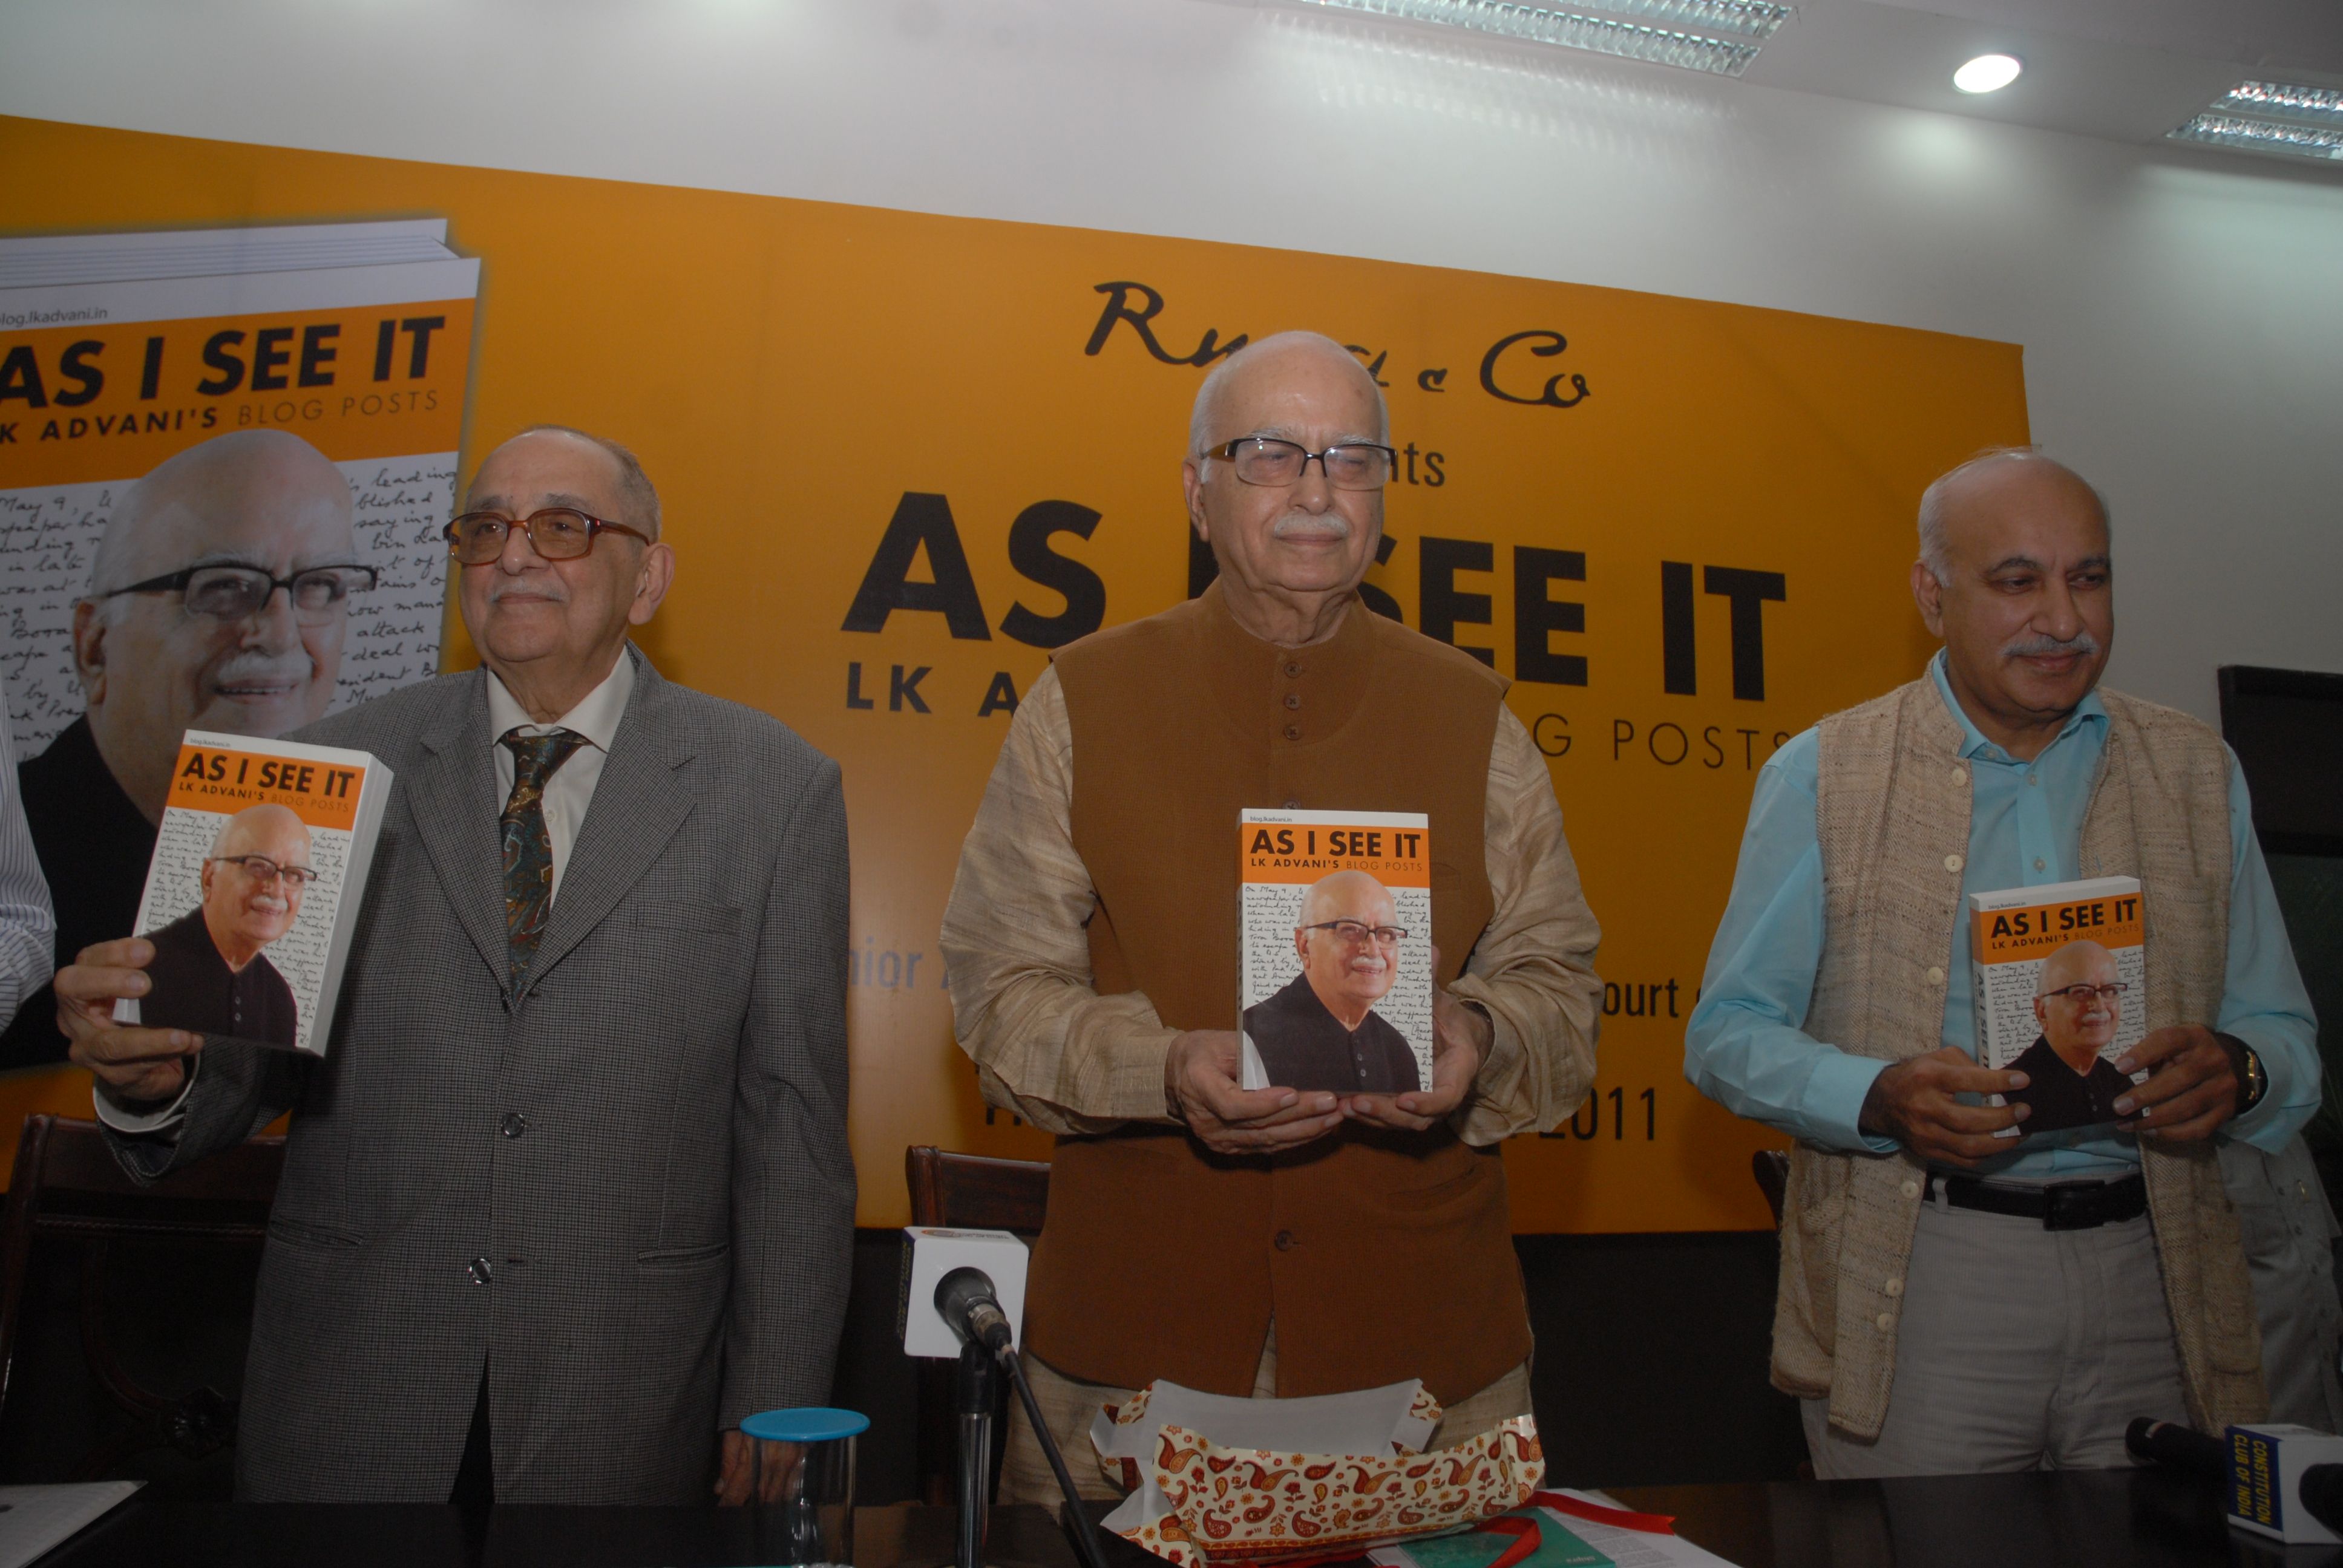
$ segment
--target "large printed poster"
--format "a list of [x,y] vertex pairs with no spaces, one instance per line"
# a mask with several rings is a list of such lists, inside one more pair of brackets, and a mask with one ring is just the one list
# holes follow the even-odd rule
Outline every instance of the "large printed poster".
[[[1982,447],[2026,438],[2020,350],[2011,345],[1634,292],[1226,245],[254,147],[0,118],[0,232],[19,235],[445,217],[448,246],[480,265],[462,467],[524,425],[552,420],[607,433],[635,447],[661,489],[679,577],[643,646],[670,678],[777,714],[844,765],[853,847],[852,1119],[864,1225],[901,1223],[907,1144],[1046,1158],[1049,1140],[984,1107],[953,1038],[936,933],[960,844],[1015,705],[1057,647],[1096,628],[1160,611],[1202,584],[1178,491],[1189,407],[1206,366],[1242,339],[1303,326],[1348,344],[1387,391],[1400,458],[1369,601],[1508,675],[1511,703],[1546,756],[1604,941],[1604,1014],[1595,1091],[1571,1124],[1506,1146],[1516,1227],[1527,1231],[1745,1229],[1768,1222],[1748,1157],[1779,1139],[1707,1103],[1682,1079],[1682,1041],[1758,766],[1798,729],[1915,675],[1930,648],[1906,590],[1917,496],[1930,477]],[[16,1082],[0,1118],[41,1102],[86,1114],[86,1081],[62,1070]],[[0,456],[43,428],[0,381]],[[472,658],[450,617],[447,664]],[[0,321],[0,357],[33,327]]]

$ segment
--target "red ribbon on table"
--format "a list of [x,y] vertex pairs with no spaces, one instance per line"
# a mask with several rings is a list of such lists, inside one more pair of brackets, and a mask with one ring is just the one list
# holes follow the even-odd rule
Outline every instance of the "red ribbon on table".
[[[1673,1534],[1673,1516],[1632,1512],[1588,1503],[1557,1493],[1541,1492],[1532,1494],[1526,1506],[1549,1509],[1563,1514],[1615,1527],[1651,1533]],[[1542,1545],[1541,1531],[1534,1519],[1509,1513],[1483,1522],[1477,1531],[1514,1536],[1516,1540],[1487,1568],[1514,1568],[1535,1554]]]

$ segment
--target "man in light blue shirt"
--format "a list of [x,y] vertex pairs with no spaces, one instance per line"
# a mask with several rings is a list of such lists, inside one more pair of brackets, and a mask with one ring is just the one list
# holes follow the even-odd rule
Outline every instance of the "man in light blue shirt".
[[[2185,1415],[2141,1178],[2140,1141],[2238,1140],[2274,1152],[2294,1136],[2319,1103],[2315,1025],[2252,828],[2246,786],[2233,756],[2227,759],[2228,903],[2225,972],[2217,1015],[2153,1030],[2115,1065],[2150,1077],[2115,1103],[2121,1121],[2022,1138],[1994,1137],[2028,1114],[1980,1098],[2026,1085],[2025,1075],[1978,1067],[1966,921],[1954,920],[1947,963],[1926,978],[1941,990],[1940,1050],[1888,1060],[1805,1032],[1828,938],[1825,847],[1817,829],[1825,740],[1812,729],[1785,744],[1760,772],[1730,899],[1687,1029],[1685,1076],[1712,1099],[1825,1151],[1872,1159],[1908,1151],[1930,1169],[1906,1273],[1886,1282],[1900,1305],[1885,1425],[1867,1442],[1833,1425],[1828,1398],[1805,1401],[1817,1473],[1829,1476],[2123,1463],[2122,1424],[2135,1414]],[[1913,590],[1930,629],[1946,641],[1923,678],[1959,731],[1955,777],[1970,798],[1966,854],[1945,857],[1962,896],[2095,876],[2081,852],[2111,723],[2097,688],[2113,634],[2112,573],[2105,505],[2079,477],[2047,458],[2023,451],[1988,454],[1940,478],[1923,501]]]

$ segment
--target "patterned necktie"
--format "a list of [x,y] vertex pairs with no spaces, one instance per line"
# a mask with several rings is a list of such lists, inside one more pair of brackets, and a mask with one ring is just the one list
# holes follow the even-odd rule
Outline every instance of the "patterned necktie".
[[517,728],[501,738],[499,743],[512,752],[516,764],[516,780],[500,819],[503,869],[511,977],[517,990],[528,973],[543,930],[552,894],[553,869],[549,835],[542,807],[543,789],[551,776],[588,739],[563,729],[529,736]]

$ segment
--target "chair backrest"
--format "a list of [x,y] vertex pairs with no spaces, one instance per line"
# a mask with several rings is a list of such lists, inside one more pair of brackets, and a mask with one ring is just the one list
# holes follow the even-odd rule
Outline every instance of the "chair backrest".
[[1038,1235],[1044,1224],[1051,1167],[1045,1162],[1016,1161],[944,1151],[930,1145],[906,1149],[906,1174],[914,1224],[1011,1231],[1027,1236]]
[[1780,1229],[1783,1218],[1789,1163],[1788,1152],[1776,1150],[1758,1150],[1752,1154],[1753,1176],[1768,1203],[1776,1231]]
[[[913,1224],[1009,1231],[1031,1238],[1041,1231],[1046,1214],[1050,1168],[1049,1164],[949,1152],[929,1145],[907,1148],[905,1166]],[[916,1465],[922,1498],[930,1504],[951,1503],[957,1441],[951,1362],[930,1359],[919,1362]],[[1001,1445],[995,1446],[996,1484]]]
[[194,1457],[218,1447],[233,1435],[234,1402],[207,1389],[170,1396],[142,1387],[116,1354],[109,1323],[106,1259],[116,1241],[157,1241],[242,1251],[256,1270],[285,1152],[282,1138],[258,1138],[148,1184],[136,1181],[117,1164],[97,1123],[38,1114],[26,1116],[5,1206],[0,1206],[0,1411],[6,1407],[36,1241],[78,1242],[82,1282],[78,1311],[81,1342],[91,1375],[136,1425],[85,1456],[75,1478],[91,1478],[145,1448],[169,1444]]

